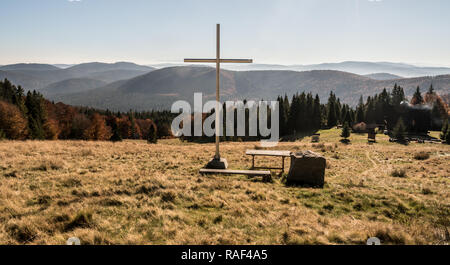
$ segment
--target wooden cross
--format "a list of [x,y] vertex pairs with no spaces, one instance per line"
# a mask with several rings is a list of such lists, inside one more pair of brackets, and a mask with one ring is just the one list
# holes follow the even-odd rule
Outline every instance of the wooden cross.
[[215,125],[216,132],[216,136],[215,140],[216,144],[215,159],[220,159],[219,146],[219,135],[220,130],[219,121],[220,97],[220,63],[251,63],[254,61],[251,59],[220,59],[220,24],[217,24],[216,27],[216,59],[184,59],[184,62],[197,63],[216,63],[216,99],[217,103],[215,112],[216,114],[216,127]]

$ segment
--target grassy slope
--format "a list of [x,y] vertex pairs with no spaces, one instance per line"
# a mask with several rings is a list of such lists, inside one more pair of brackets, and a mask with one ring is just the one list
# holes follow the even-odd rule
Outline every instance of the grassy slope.
[[[311,144],[308,137],[299,142],[281,143],[276,149],[295,151],[309,149],[319,152],[327,158],[326,184],[324,189],[286,187],[276,177],[273,183],[264,183],[256,179],[250,180],[243,176],[199,176],[198,171],[215,151],[213,144],[182,143],[177,140],[162,140],[156,145],[149,145],[143,141],[125,141],[120,143],[71,141],[54,141],[0,142],[0,244],[64,244],[69,237],[78,236],[84,244],[340,244],[364,244],[368,236],[379,236],[384,243],[397,244],[437,244],[450,243],[449,227],[450,147],[439,144],[412,144],[408,146],[389,143],[386,136],[378,135],[378,144],[367,145],[367,136],[352,134],[350,146],[339,143],[339,130],[321,131],[321,144]],[[247,143],[223,143],[222,154],[227,158],[231,168],[244,169],[250,166],[251,158],[244,155],[245,149],[254,148],[257,142]],[[414,154],[420,151],[428,152],[431,157],[426,160],[414,160]],[[257,158],[257,163],[279,165],[279,159]],[[395,178],[390,175],[394,169],[404,169],[407,177]]]

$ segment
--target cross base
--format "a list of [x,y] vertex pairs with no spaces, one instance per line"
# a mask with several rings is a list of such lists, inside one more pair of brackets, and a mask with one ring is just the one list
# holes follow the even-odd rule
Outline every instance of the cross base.
[[219,158],[215,157],[211,159],[206,166],[207,169],[227,169],[228,165],[227,160],[224,158]]

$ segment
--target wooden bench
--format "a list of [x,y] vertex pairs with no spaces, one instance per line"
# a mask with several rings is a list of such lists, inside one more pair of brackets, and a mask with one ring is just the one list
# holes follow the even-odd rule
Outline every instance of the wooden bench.
[[270,181],[271,179],[271,172],[269,171],[246,170],[238,170],[218,169],[200,169],[200,174],[229,174],[242,175],[246,175],[249,177],[256,177],[261,176],[263,179],[263,181]]
[[[286,157],[290,157],[291,152],[290,151],[286,151],[266,150],[247,150],[245,155],[251,155],[252,157],[252,169],[272,169],[281,170],[280,175],[284,172],[284,160]],[[282,166],[280,167],[267,167],[255,166],[255,156],[270,156],[281,157],[282,161]]]

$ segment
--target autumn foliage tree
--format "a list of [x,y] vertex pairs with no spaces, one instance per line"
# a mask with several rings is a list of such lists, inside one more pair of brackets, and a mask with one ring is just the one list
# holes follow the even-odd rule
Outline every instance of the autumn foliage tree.
[[28,125],[27,121],[23,115],[20,111],[18,107],[0,100],[0,129],[4,134],[6,138],[13,139],[25,139],[28,135]]
[[109,140],[111,137],[111,128],[108,126],[106,126],[104,117],[97,113],[94,113],[89,126],[84,132],[83,135],[83,139],[90,140]]

